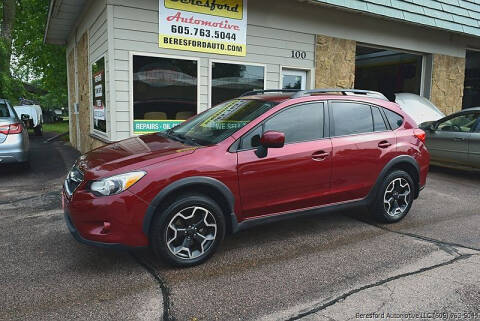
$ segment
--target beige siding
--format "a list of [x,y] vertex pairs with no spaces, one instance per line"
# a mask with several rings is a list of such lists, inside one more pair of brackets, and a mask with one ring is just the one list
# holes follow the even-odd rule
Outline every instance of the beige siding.
[[[479,43],[475,41],[437,30],[431,30],[399,22],[389,21],[301,1],[281,0],[248,1],[247,57],[234,57],[183,51],[161,49],[158,45],[158,0],[109,0],[107,5],[104,0],[92,2],[92,7],[103,6],[107,10],[94,10],[100,14],[89,26],[96,31],[90,33],[90,58],[98,57],[108,49],[111,61],[107,61],[107,70],[110,93],[107,99],[108,108],[115,111],[107,119],[107,128],[111,129],[110,140],[119,140],[130,136],[132,125],[130,82],[130,58],[132,53],[199,58],[199,112],[209,107],[209,75],[211,62],[215,60],[262,64],[266,66],[266,80],[265,85],[267,89],[280,87],[280,74],[283,67],[308,69],[315,73],[315,35],[324,35],[329,37],[356,41],[356,42],[428,53],[434,53],[464,58],[466,42]],[[301,50],[306,52],[306,59],[291,59],[291,50]],[[336,85],[349,86],[351,79],[345,80]],[[327,71],[316,70],[317,78]],[[102,22],[107,18],[107,24]],[[323,57],[317,53],[317,58]],[[80,29],[84,27],[82,22]]]
[[[93,8],[91,12],[96,12],[98,15],[89,29],[88,35],[89,37],[89,73],[91,73],[91,65],[99,59],[105,56],[105,69],[106,103],[107,108],[106,123],[107,133],[104,135],[108,138],[111,126],[111,108],[112,104],[110,92],[110,80],[108,47],[107,10],[106,4],[101,7]],[[91,132],[93,132],[93,119],[92,121]],[[90,93],[92,92],[91,83],[90,85]],[[95,134],[102,135],[100,131]],[[93,104],[91,97],[90,102]]]
[[[315,56],[314,51],[315,35],[264,27],[249,23],[247,31],[247,57],[235,57],[165,49],[159,48],[158,37],[158,0],[146,0],[136,1],[133,7],[132,2],[123,0],[115,0],[113,11],[113,32],[115,68],[116,110],[122,113],[116,120],[117,131],[112,139],[116,140],[129,137],[131,124],[130,106],[129,61],[131,52],[142,54],[160,54],[199,58],[200,65],[199,84],[199,112],[209,107],[209,97],[210,62],[217,60],[261,64],[266,66],[266,75],[265,88],[280,88],[280,70],[281,66],[304,68],[310,69],[314,67]],[[289,58],[292,50],[302,50],[307,52],[307,57],[303,60]]]

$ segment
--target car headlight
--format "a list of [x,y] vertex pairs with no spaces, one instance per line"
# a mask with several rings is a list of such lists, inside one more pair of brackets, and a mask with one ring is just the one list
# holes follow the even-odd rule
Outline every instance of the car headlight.
[[120,193],[128,189],[146,175],[146,172],[142,171],[135,171],[110,177],[97,181],[92,182],[90,186],[90,190],[96,195],[101,196],[108,196]]

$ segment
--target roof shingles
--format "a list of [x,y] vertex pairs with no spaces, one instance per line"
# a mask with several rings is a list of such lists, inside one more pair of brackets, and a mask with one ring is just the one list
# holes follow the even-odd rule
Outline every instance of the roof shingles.
[[480,36],[480,0],[314,0],[320,3],[324,3],[340,7],[378,15],[390,18],[447,30],[476,36]]

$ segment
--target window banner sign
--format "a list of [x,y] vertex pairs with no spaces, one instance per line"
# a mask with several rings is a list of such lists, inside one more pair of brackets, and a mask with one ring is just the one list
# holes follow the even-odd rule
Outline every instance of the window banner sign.
[[159,47],[162,48],[201,52],[234,56],[246,56],[247,12],[247,0],[159,0]]
[[167,130],[172,128],[184,122],[184,120],[134,120],[134,134],[145,134],[154,133]]

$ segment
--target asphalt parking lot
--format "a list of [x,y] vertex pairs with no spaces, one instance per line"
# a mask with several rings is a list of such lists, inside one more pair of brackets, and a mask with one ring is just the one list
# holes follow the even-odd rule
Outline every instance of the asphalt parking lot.
[[369,219],[365,209],[281,222],[248,230],[227,238],[218,253],[204,265],[188,269],[173,269],[157,261],[148,250],[118,252],[88,247],[77,243],[70,235],[63,221],[60,194],[62,179],[78,154],[63,143],[44,144],[42,139],[32,137],[32,168],[27,170],[14,166],[0,167],[0,320],[63,320],[68,319],[113,320],[342,320],[402,314],[429,313],[418,319],[480,319],[480,174],[432,167],[427,186],[405,220],[395,225],[377,225]]

